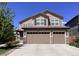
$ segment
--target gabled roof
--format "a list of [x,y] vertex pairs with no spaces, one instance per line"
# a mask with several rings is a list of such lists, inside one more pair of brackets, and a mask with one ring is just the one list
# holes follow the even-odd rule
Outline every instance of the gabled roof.
[[44,14],[49,13],[52,15],[61,19],[65,18],[64,17],[52,12],[48,10],[43,11]]
[[42,16],[46,18],[48,18],[50,17],[44,14],[41,13],[37,14],[31,17],[34,19],[40,16]]
[[21,21],[20,20],[20,24],[30,19],[34,19],[40,16],[42,16],[49,19],[49,16],[48,16],[44,14],[40,13],[38,14],[37,14],[33,16],[27,18]]
[[46,10],[41,13],[39,13],[33,16],[27,18],[21,21],[20,20],[20,24],[30,19],[33,19],[37,17],[42,16],[49,19],[49,16],[45,15],[46,13],[50,13],[52,15],[61,19],[63,19],[63,17],[54,13],[53,13],[48,10]]
[[[74,17],[65,24],[66,26],[72,22],[73,20],[73,22],[77,20],[78,22],[79,20],[79,15],[77,15]],[[77,19],[76,20],[76,18],[77,18]]]

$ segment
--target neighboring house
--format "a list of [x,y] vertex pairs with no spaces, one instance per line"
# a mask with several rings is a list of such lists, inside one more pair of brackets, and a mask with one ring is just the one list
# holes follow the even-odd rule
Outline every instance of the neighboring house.
[[54,13],[53,13],[48,10],[47,10],[43,12],[42,12],[27,18],[21,21],[20,22],[20,29],[22,29],[22,31],[20,31],[21,35],[22,38],[23,36],[23,40],[25,44],[63,44],[67,43],[68,33],[68,31],[69,27],[63,25],[63,17]]
[[76,16],[66,23],[65,25],[70,27],[69,33],[70,31],[70,36],[75,36],[77,40],[78,38],[79,40],[79,15]]

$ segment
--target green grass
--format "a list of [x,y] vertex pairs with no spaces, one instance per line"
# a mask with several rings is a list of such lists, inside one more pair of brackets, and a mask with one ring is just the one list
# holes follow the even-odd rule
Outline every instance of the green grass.
[[0,47],[0,55],[5,53],[14,48],[18,47],[20,46],[8,46],[6,47]]
[[9,50],[10,49],[0,48],[0,55],[3,54]]

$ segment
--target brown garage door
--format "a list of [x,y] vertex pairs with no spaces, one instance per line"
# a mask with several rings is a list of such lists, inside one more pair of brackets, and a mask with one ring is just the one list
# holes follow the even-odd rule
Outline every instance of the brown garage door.
[[65,32],[53,32],[53,43],[56,44],[65,44]]
[[25,43],[30,44],[49,44],[50,42],[50,32],[27,32],[27,42]]

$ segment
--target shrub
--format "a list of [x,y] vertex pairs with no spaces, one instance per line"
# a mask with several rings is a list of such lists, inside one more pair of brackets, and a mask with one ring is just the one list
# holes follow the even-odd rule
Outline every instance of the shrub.
[[73,44],[77,41],[76,40],[75,36],[70,36],[69,39],[69,44]]
[[75,36],[71,36],[73,37],[69,37],[69,45],[74,46],[79,48],[79,43],[76,39]]
[[20,41],[12,41],[14,42],[10,42],[6,43],[6,47],[9,48],[11,48],[16,47],[19,42]]

